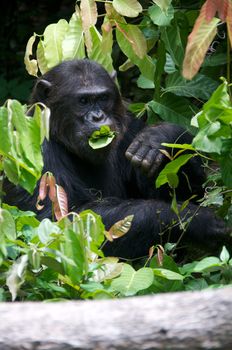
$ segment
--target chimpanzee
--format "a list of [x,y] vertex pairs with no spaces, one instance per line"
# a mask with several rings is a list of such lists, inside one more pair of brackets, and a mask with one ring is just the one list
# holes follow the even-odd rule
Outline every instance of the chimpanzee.
[[[188,132],[176,125],[168,123],[162,123],[148,127],[143,120],[137,119],[126,110],[116,82],[99,63],[86,59],[83,60],[72,60],[63,62],[46,73],[36,82],[31,98],[31,103],[42,102],[51,109],[50,132],[50,141],[45,141],[43,145],[44,171],[49,171],[53,173],[58,184],[63,186],[68,196],[70,211],[80,211],[86,209],[91,209],[102,216],[105,225],[107,229],[116,222],[131,214],[134,215],[131,228],[127,234],[111,243],[107,243],[104,247],[105,254],[128,258],[142,257],[148,254],[149,249],[152,245],[160,243],[160,237],[164,241],[167,235],[167,231],[171,233],[170,242],[177,241],[181,233],[179,226],[173,223],[176,219],[176,215],[171,209],[171,199],[168,186],[163,186],[159,189],[155,189],[155,179],[168,160],[167,156],[160,151],[162,143],[191,143],[192,138]],[[204,208],[198,209],[199,205],[193,202],[180,213],[185,222],[192,217],[183,238],[184,242],[205,247],[206,251],[216,244],[221,244],[226,236],[224,224],[211,210]],[[193,194],[202,195],[202,184],[205,178],[200,160],[195,157],[180,172],[179,186],[176,192],[180,204]],[[18,188],[6,186],[7,193],[5,201],[25,210],[35,210],[35,206],[38,190],[31,197]],[[98,149],[92,149],[88,142],[90,135],[104,125],[108,125],[112,131],[116,131],[116,137],[108,146]],[[51,216],[51,206],[47,203],[42,211],[37,214],[40,219]]]

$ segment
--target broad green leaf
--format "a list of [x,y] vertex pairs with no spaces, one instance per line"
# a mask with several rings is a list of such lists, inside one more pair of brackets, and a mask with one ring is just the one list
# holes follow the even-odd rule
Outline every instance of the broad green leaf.
[[[91,27],[89,31],[89,33],[91,37],[92,42],[92,46],[91,51],[88,51],[88,55],[89,59],[91,59],[97,62],[103,66],[110,74],[114,71],[111,54],[111,50],[110,50],[106,53],[105,51],[103,38],[102,37],[96,28],[97,27]],[[104,40],[106,39],[104,35]]]
[[6,106],[0,110],[0,153],[3,157],[2,162],[3,169],[9,180],[15,184],[19,184],[28,191],[32,193],[38,179],[39,179],[43,165],[43,161],[40,146],[42,141],[38,119],[40,118],[40,114],[37,113],[36,117],[32,116],[32,117],[27,116],[25,106],[22,106],[17,100],[8,100]]
[[152,5],[152,6],[148,8],[148,13],[153,23],[159,26],[168,26],[173,18],[174,16],[174,10],[172,6],[170,5],[167,10],[164,10],[164,11],[157,5]]
[[95,1],[93,0],[81,0],[80,6],[82,23],[84,31],[87,31],[91,26],[95,26],[95,25],[97,21],[97,6]]
[[215,267],[219,267],[223,264],[222,263],[219,258],[215,257],[206,257],[197,263],[193,269],[193,272],[204,272],[204,271]]
[[51,234],[56,234],[60,232],[60,230],[58,226],[54,223],[52,223],[49,219],[46,219],[42,220],[39,226],[36,230],[36,232],[41,242],[46,245],[52,238]]
[[81,19],[77,11],[72,16],[69,22],[69,27],[67,32],[62,43],[63,59],[64,60],[77,58],[75,59],[81,59],[85,57],[84,37],[84,33],[82,27]]
[[221,137],[217,137],[217,135],[213,136],[220,130],[221,124],[218,122],[213,122],[215,123],[210,123],[208,124],[204,127],[202,127],[194,138],[192,142],[193,147],[194,147],[198,150],[205,152],[212,153],[216,153],[221,154],[222,146],[222,141]]
[[183,65],[183,71],[182,73],[184,78],[191,80],[195,76],[199,69],[204,59],[206,53],[210,44],[214,38],[217,32],[217,26],[221,19],[214,18],[209,22],[206,21],[205,18],[199,16],[195,24],[192,32],[189,36],[185,54]]
[[[82,279],[87,271],[84,271],[84,260],[85,262],[84,251],[82,245],[80,241],[80,237],[70,228],[66,227],[63,232],[64,234],[64,242],[60,246],[60,250],[64,256],[61,261],[63,265],[65,273],[71,280],[75,284],[79,284]],[[71,259],[72,263],[69,262],[68,258]],[[68,259],[65,259],[66,256]]]
[[[161,30],[161,38],[165,45],[166,50],[170,56],[174,64],[178,67],[182,67],[182,63],[184,58],[184,50],[183,37],[182,39],[183,34],[181,32],[181,28],[177,25],[179,24],[175,22],[169,26],[161,27],[160,32]],[[174,66],[172,69],[176,68]]]
[[184,278],[185,277],[176,272],[162,268],[156,268],[152,270],[154,271],[155,276],[159,276],[169,280],[178,280],[182,281]]
[[6,281],[6,285],[7,285],[12,296],[12,302],[16,299],[18,292],[22,284],[24,283],[25,279],[25,274],[28,263],[28,256],[26,255],[22,255],[15,261],[14,262],[8,273],[8,275]]
[[142,268],[137,271],[136,271],[129,265],[124,263],[122,272],[120,276],[112,281],[111,286],[114,290],[120,292],[120,294],[127,296],[131,296],[136,294],[138,291],[146,289],[150,287],[154,279],[153,270],[150,268]]
[[120,14],[127,17],[137,17],[142,10],[142,7],[140,3],[136,0],[113,0],[112,4],[116,11]]
[[116,26],[118,31],[119,31],[123,34],[124,38],[132,48],[135,54],[141,59],[143,59],[147,52],[147,47],[146,40],[143,34],[139,28],[135,25],[129,24],[119,23],[118,22]]
[[34,59],[30,59],[30,55],[31,57],[33,53],[32,48],[33,50],[33,45],[35,41],[36,37],[36,34],[32,35],[34,36],[31,36],[27,43],[26,48],[24,59],[24,62],[27,70],[29,74],[37,77],[38,69],[37,61]]
[[166,12],[171,4],[172,0],[151,0],[157,5],[158,5],[163,12]]
[[0,207],[0,236],[4,236],[10,240],[15,240],[16,238],[16,229],[14,220],[10,212],[5,209],[1,209]]
[[153,101],[149,102],[148,106],[164,120],[170,122],[177,124],[189,129],[190,124],[190,120],[194,114],[194,105],[193,107],[190,105],[188,100],[182,97],[178,97],[170,93],[165,93],[159,101]]
[[171,174],[177,174],[180,168],[188,162],[191,158],[195,156],[195,154],[186,154],[180,156],[174,160],[168,163],[160,173],[156,180],[156,188],[158,188],[166,183],[168,183],[168,175]]
[[[149,55],[145,55],[141,60],[134,51],[131,40],[130,40],[128,36],[126,39],[125,35],[127,35],[126,30],[122,31],[122,28],[120,31],[116,26],[116,37],[118,44],[123,52],[129,59],[130,61],[138,67],[140,71],[143,76],[150,80],[154,80],[155,65]],[[126,28],[125,26],[124,29]]]
[[47,65],[49,69],[55,66],[60,63],[61,63],[62,59],[62,43],[69,28],[69,26],[66,20],[62,19],[57,23],[48,25],[45,30],[43,36],[44,34],[44,41],[43,39],[44,45],[45,57],[47,61]]
[[200,74],[196,75],[190,82],[182,77],[179,72],[175,72],[175,73],[168,75],[166,82],[166,86],[164,90],[166,92],[171,92],[179,96],[183,96],[196,98],[200,98],[206,100],[208,100],[212,94],[219,84],[214,80],[204,75]]

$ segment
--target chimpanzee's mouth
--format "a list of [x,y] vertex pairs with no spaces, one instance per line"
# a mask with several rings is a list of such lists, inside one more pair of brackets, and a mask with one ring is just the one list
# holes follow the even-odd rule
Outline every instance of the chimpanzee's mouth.
[[98,149],[103,148],[107,146],[112,142],[116,135],[116,132],[111,130],[109,126],[107,125],[102,125],[99,130],[95,130],[91,135],[89,138],[89,146],[94,149]]

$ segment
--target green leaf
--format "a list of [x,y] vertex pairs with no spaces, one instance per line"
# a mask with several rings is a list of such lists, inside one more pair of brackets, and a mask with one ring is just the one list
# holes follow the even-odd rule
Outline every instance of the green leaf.
[[161,97],[159,101],[153,101],[149,102],[148,106],[156,113],[165,121],[174,123],[182,126],[189,129],[190,125],[190,120],[194,114],[194,110],[190,104],[188,100],[182,97],[176,96],[174,94],[166,93]]
[[89,144],[91,148],[95,149],[99,149],[105,147],[110,144],[116,135],[115,132],[113,132],[111,131],[109,126],[105,125],[107,126],[101,126],[101,128],[100,129],[93,132],[89,140]]
[[118,13],[124,16],[131,17],[137,17],[140,12],[142,12],[142,7],[138,1],[136,0],[113,0],[112,5],[113,3],[113,6]]
[[185,277],[176,272],[169,270],[161,268],[154,268],[153,271],[156,277],[157,276],[162,277],[169,280],[178,280],[182,281],[184,278]]
[[[174,64],[178,67],[182,68],[182,64],[184,57],[184,53],[185,35],[183,39],[183,32],[185,33],[181,27],[179,26],[177,21],[176,21],[167,27],[162,27],[160,28],[161,34],[161,38],[165,45],[166,50],[170,56]],[[171,69],[174,69],[175,65],[174,67]]]
[[154,3],[158,5],[163,12],[166,12],[168,9],[172,1],[173,0],[153,0]]
[[[84,271],[84,260],[85,262],[84,251],[82,245],[80,241],[80,237],[70,228],[66,227],[63,232],[64,234],[64,242],[60,246],[61,253],[64,255],[60,258],[63,265],[65,273],[71,280],[75,284],[79,284],[82,279],[87,271]],[[65,259],[66,256],[69,259]]]
[[10,240],[15,240],[16,238],[16,234],[15,223],[13,218],[9,211],[5,210],[7,209],[1,209],[0,207],[0,236],[4,236]]
[[220,254],[220,260],[224,263],[228,263],[229,259],[230,259],[230,255],[228,251],[224,245]]
[[62,59],[62,43],[69,28],[69,26],[66,20],[65,19],[61,19],[57,23],[48,25],[45,30],[43,35],[44,37],[44,47],[45,57],[47,61],[47,65],[49,69],[61,63]]
[[219,258],[215,257],[206,257],[197,263],[193,269],[193,272],[203,272],[209,269],[211,269],[215,267],[219,267],[223,264],[222,263]]
[[[131,39],[129,33],[135,29],[131,29],[131,28],[136,27],[136,31],[138,34],[138,28],[135,26],[122,24],[120,23],[117,28],[117,25],[116,28],[116,38],[119,46],[122,51],[130,60],[130,61],[138,67],[142,75],[148,79],[152,81],[154,79],[155,65],[150,56],[146,54],[142,59],[136,54],[136,51],[139,44],[140,46],[140,42],[135,43],[133,37]],[[141,48],[140,50],[141,54],[142,55],[144,51],[144,47],[141,52]]]
[[196,98],[200,98],[206,100],[208,100],[214,91],[218,87],[218,83],[212,79],[208,77],[201,74],[196,75],[191,81],[186,80],[181,76],[179,72],[176,72],[167,76],[166,82],[166,86],[164,90],[166,92],[171,92],[179,96],[183,96]]
[[40,240],[43,244],[47,244],[50,241],[52,237],[51,235],[55,233],[59,233],[60,231],[59,227],[54,223],[52,223],[49,219],[46,219],[42,220],[36,231],[37,231],[37,234]]
[[28,258],[27,255],[23,255],[17,259],[13,264],[8,273],[8,276],[6,280],[6,285],[7,285],[12,296],[12,302],[16,299],[18,292],[25,279],[25,274],[28,262]]
[[62,52],[63,60],[72,59],[76,58],[77,59],[81,59],[85,57],[84,35],[83,29],[82,28],[81,19],[77,12],[75,12],[72,16],[69,22],[69,27],[67,31],[63,41],[62,42]]
[[167,10],[163,10],[157,5],[152,5],[152,6],[148,8],[148,13],[153,23],[159,26],[168,26],[173,18],[174,16],[174,10],[172,6],[169,6]]
[[112,281],[111,286],[114,290],[120,292],[120,294],[127,296],[130,296],[135,295],[138,291],[146,289],[150,287],[154,279],[154,277],[153,272],[151,268],[142,268],[137,271],[136,271],[129,265],[124,263],[123,267],[122,274],[117,278]]
[[[89,31],[92,41],[92,46],[91,51],[88,51],[88,55],[89,59],[91,59],[99,63],[100,64],[110,73],[114,71],[111,54],[111,49],[107,52],[105,52],[104,42],[101,35],[100,34],[96,28],[97,27],[91,27]],[[105,41],[105,37],[104,35],[104,39]]]
[[156,188],[158,188],[166,183],[170,182],[169,181],[168,178],[170,175],[171,174],[177,174],[177,173],[182,166],[188,162],[191,158],[195,156],[195,154],[186,154],[180,156],[174,160],[168,163],[160,173],[156,180]]
[[147,47],[146,40],[143,34],[139,28],[135,25],[129,24],[120,23],[119,25],[117,22],[117,31],[120,31],[124,37],[124,41],[128,41],[126,42],[132,47],[134,54],[139,57],[137,58],[143,59],[145,56],[147,52]]

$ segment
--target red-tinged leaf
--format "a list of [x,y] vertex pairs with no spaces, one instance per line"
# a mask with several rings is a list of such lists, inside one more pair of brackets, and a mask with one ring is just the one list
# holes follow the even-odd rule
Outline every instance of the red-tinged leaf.
[[56,200],[57,195],[56,190],[56,180],[54,176],[52,175],[54,174],[48,173],[47,180],[47,185],[49,189],[49,197],[52,202],[55,202]]
[[183,69],[182,73],[183,77],[190,80],[197,74],[204,59],[206,53],[210,44],[214,38],[217,32],[217,26],[220,21],[218,18],[214,18],[208,23],[205,18],[202,11],[196,22],[194,26],[193,30],[189,36],[184,59],[183,65]]
[[157,258],[159,266],[162,266],[163,265],[164,253],[164,249],[161,245],[157,245]]
[[228,10],[226,20],[227,24],[227,28],[230,41],[230,43],[232,48],[232,2],[230,1],[229,0],[228,6]]
[[41,201],[42,201],[46,198],[48,190],[47,181],[48,172],[44,173],[42,177],[41,178],[39,188],[39,192],[38,199],[36,200]]
[[67,195],[63,187],[59,186],[56,183],[56,199],[54,203],[54,213],[57,220],[59,220],[61,219],[68,214],[68,200]]
[[93,0],[81,0],[80,6],[80,10],[82,22],[82,24],[84,31],[88,31],[90,27],[95,25],[97,21],[97,14],[98,16],[97,10],[97,6],[95,1]]
[[130,215],[124,218],[124,219],[117,222],[112,226],[108,232],[108,236],[110,236],[110,238],[109,240],[111,241],[118,238],[123,236],[128,232],[131,227],[132,222],[134,215]]
[[225,21],[228,12],[229,0],[207,0],[203,6],[202,7],[200,13],[200,15],[203,14],[203,17],[207,20],[205,21],[210,22],[217,12],[219,17],[222,21]]
[[226,21],[225,20],[228,15],[228,10],[230,5],[231,7],[231,0],[214,0],[216,3],[218,13],[219,17],[222,21]]
[[151,259],[154,254],[155,247],[153,246],[152,245],[149,249],[149,261]]

